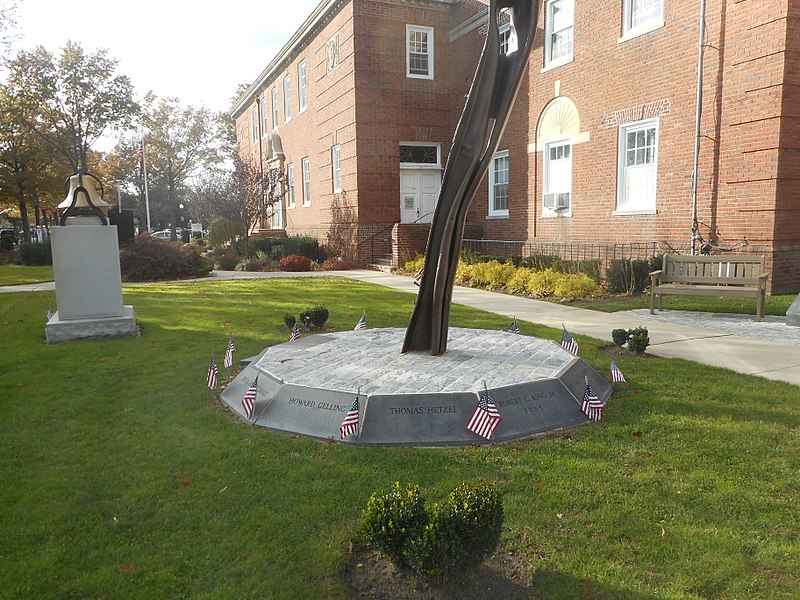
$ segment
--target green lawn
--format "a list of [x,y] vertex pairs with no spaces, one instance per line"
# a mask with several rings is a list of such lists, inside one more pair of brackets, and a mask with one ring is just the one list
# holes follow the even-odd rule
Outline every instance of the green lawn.
[[2,264],[0,267],[0,286],[6,286],[54,281],[53,265],[37,266],[29,266],[10,264]]
[[[358,518],[370,494],[394,481],[417,482],[428,500],[442,499],[458,482],[483,478],[497,481],[505,495],[504,539],[531,566],[533,598],[800,598],[800,540],[797,533],[800,493],[800,391],[797,387],[678,360],[615,356],[629,383],[613,395],[604,421],[545,438],[495,447],[447,449],[358,448],[267,433],[248,427],[219,406],[216,393],[204,387],[206,371],[212,351],[220,364],[229,333],[235,336],[240,359],[288,338],[281,316],[320,301],[330,309],[330,328],[351,329],[365,309],[371,326],[406,326],[414,297],[358,282],[335,278],[151,285],[124,288],[124,303],[133,305],[144,330],[140,338],[44,345],[45,317],[53,292],[0,294],[0,428],[0,598],[346,598],[343,572],[350,540],[359,543]],[[451,325],[505,330],[508,318],[454,306]],[[602,342],[577,335],[584,359],[606,374],[609,361]],[[520,321],[522,333],[558,340],[560,332]],[[237,370],[220,369],[223,382]]]
[[[663,309],[668,310],[679,310],[723,313],[756,314],[756,298],[686,296],[665,296],[663,300]],[[570,306],[608,312],[613,312],[643,308],[649,308],[649,294],[632,296],[612,295],[598,299],[572,302]],[[783,295],[767,296],[765,304],[765,314],[769,315],[784,316],[797,295],[793,294]]]

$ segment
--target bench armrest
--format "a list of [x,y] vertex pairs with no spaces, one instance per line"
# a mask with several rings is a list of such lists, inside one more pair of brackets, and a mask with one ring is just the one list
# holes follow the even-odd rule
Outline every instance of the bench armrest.
[[660,278],[663,272],[663,270],[657,270],[649,273],[651,280],[653,283],[657,282]]
[[765,272],[767,273],[763,273],[758,276],[759,279],[762,280],[766,281],[770,274],[770,272]]

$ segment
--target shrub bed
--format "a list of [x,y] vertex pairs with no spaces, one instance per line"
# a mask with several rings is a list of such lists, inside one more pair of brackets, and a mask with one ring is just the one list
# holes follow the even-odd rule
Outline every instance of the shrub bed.
[[121,273],[123,281],[155,281],[204,277],[213,269],[213,262],[201,255],[197,249],[143,235],[122,248],[120,252],[120,261]]

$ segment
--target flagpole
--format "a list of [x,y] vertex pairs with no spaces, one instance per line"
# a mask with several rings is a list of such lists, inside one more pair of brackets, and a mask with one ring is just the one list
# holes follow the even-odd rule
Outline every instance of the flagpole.
[[148,178],[147,174],[146,159],[144,137],[144,133],[142,130],[141,135],[142,161],[143,169],[146,212],[146,217],[147,231],[150,233],[151,229],[150,210],[149,201]]

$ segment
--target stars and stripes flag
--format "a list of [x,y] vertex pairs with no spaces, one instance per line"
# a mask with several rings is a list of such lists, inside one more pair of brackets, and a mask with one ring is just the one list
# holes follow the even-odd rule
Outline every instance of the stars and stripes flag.
[[487,390],[484,390],[479,396],[479,401],[466,426],[467,429],[489,440],[491,440],[497,427],[502,419]]
[[568,351],[574,355],[577,356],[579,352],[579,345],[562,324],[563,331],[562,334],[561,346]]
[[514,317],[511,324],[508,329],[507,331],[510,333],[519,334],[521,333],[517,323],[515,317]]
[[610,366],[612,382],[627,382],[623,374],[619,368],[612,359],[610,361]]
[[233,354],[236,350],[233,336],[230,336],[227,348],[225,353],[224,360],[224,367],[229,368],[233,365]]
[[258,374],[254,379],[251,385],[246,392],[242,400],[242,405],[246,416],[249,420],[252,415],[257,395],[258,383]]
[[144,176],[144,154],[143,141],[137,146],[137,153],[139,172],[139,176],[142,177]]
[[49,320],[55,315],[55,311],[53,308],[52,304],[48,307],[47,318]]
[[604,407],[591,388],[588,382],[582,399],[581,407],[582,411],[586,414],[590,421],[598,421],[602,419],[604,411]]
[[289,341],[294,341],[300,338],[300,330],[296,322],[292,327],[290,336]]
[[365,310],[357,324],[354,328],[355,331],[364,330],[367,328],[367,323],[365,314]]
[[217,378],[218,372],[217,365],[212,355],[207,375],[207,387],[210,389],[216,389],[217,385]]
[[359,422],[359,404],[358,397],[357,395],[350,409],[346,415],[340,427],[341,438],[343,438],[353,434],[358,430]]

